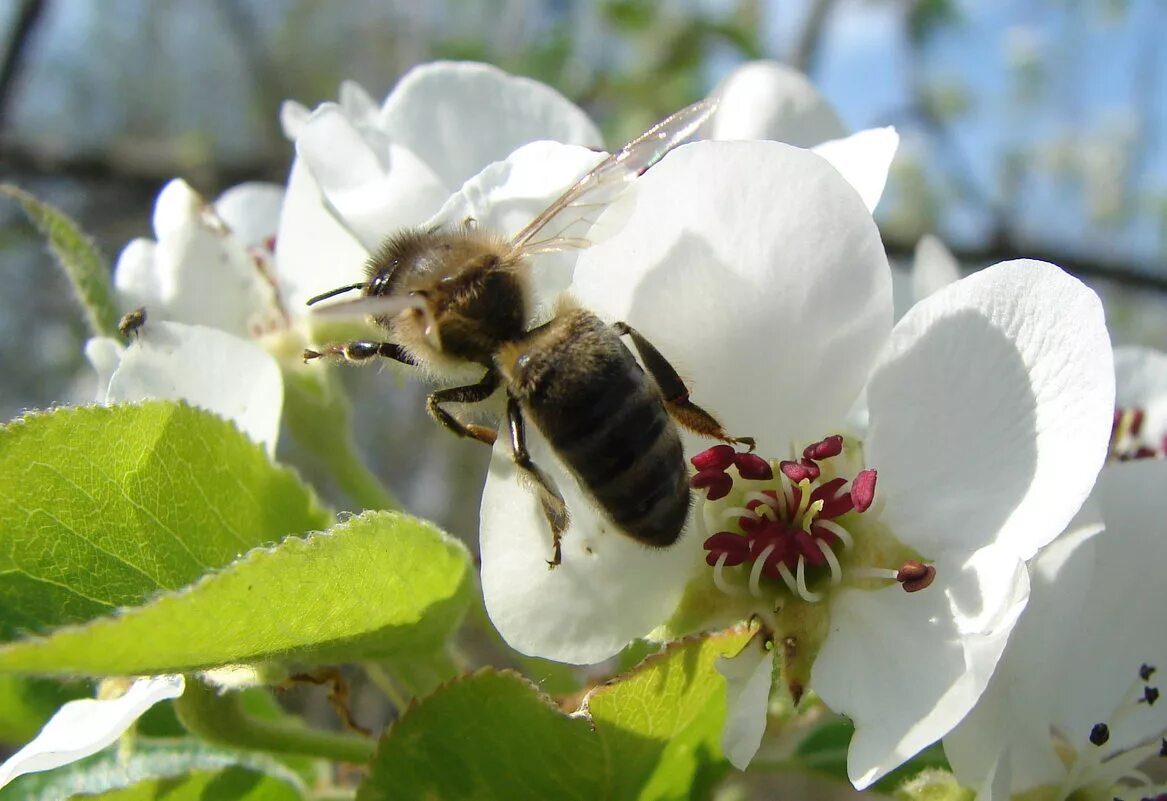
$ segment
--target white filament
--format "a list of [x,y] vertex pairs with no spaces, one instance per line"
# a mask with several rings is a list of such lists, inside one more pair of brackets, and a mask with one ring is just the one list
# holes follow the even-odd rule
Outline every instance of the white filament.
[[816,540],[816,543],[827,561],[830,568],[831,576],[831,584],[836,586],[842,581],[842,573],[841,566],[837,558],[828,544],[822,540]]
[[798,592],[799,596],[808,602],[818,602],[823,596],[819,593],[812,593],[807,587],[805,581],[805,569],[806,561],[805,557],[800,556],[797,565],[797,576],[796,574]]
[[761,598],[759,585],[760,577],[766,560],[773,552],[777,545],[772,543],[765,547],[753,565],[751,571],[749,582],[749,591],[752,596]]

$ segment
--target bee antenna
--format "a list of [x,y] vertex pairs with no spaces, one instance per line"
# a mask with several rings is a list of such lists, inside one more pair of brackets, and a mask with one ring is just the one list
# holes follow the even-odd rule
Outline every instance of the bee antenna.
[[320,301],[328,299],[340,294],[357,289],[361,289],[366,286],[365,282],[359,282],[349,285],[340,287],[315,296],[309,299],[305,304],[310,306]]

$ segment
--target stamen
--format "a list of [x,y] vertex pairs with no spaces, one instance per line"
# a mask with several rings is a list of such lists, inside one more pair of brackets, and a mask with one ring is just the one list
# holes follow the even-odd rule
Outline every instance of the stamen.
[[843,544],[844,548],[849,549],[854,547],[854,542],[852,537],[846,529],[834,521],[820,518],[816,521],[816,525],[820,526],[836,536]]
[[832,435],[818,442],[806,447],[803,452],[804,458],[811,460],[823,460],[841,454],[843,447],[843,437],[840,435]]
[[736,596],[744,595],[745,591],[741,588],[730,584],[726,581],[723,572],[724,567],[729,556],[729,553],[724,553],[719,556],[714,568],[713,575],[714,583],[718,590],[727,595]]
[[805,566],[807,560],[803,557],[799,557],[797,565],[797,581],[798,593],[802,598],[808,602],[816,602],[822,599],[822,594],[810,592],[807,587],[805,581]]
[[773,478],[773,471],[769,463],[764,459],[753,453],[734,453],[733,462],[742,478],[752,480],[769,480]]
[[792,517],[793,519],[800,520],[805,514],[810,502],[810,490],[809,492],[810,483],[808,479],[804,479],[798,482],[798,488],[800,492],[798,507]]
[[1140,703],[1145,703],[1149,706],[1153,706],[1158,699],[1160,694],[1158,688],[1156,687],[1147,686],[1144,690],[1143,696],[1140,700]]
[[707,489],[706,498],[710,501],[715,501],[727,496],[732,486],[732,477],[726,472],[713,469],[708,469],[699,472],[690,479],[690,485],[696,489]]
[[766,561],[773,552],[777,546],[773,542],[765,547],[752,566],[749,582],[749,591],[752,596],[756,597],[760,597],[759,583],[761,574]]
[[735,451],[729,444],[722,444],[710,448],[692,457],[690,461],[698,472],[709,470],[716,470],[723,473],[734,460]]
[[842,579],[842,571],[841,566],[837,558],[828,544],[819,538],[816,542],[828,564],[830,569],[832,585],[838,585]]
[[899,572],[895,570],[870,567],[857,567],[850,569],[850,574],[858,578],[869,579],[883,579],[897,581]]
[[720,512],[720,516],[722,520],[739,519],[745,517],[754,520],[758,520],[759,516],[755,510],[744,507],[728,507]]
[[1141,680],[1145,682],[1150,680],[1156,672],[1156,667],[1145,663],[1140,666],[1138,675]]
[[778,502],[780,512],[783,518],[789,518],[790,510],[794,505],[793,485],[785,475],[780,473],[778,477],[782,491],[776,494],[776,499]]
[[773,496],[757,491],[752,491],[745,494],[743,499],[748,503],[756,501],[771,509],[771,511],[779,511],[779,501]]
[[877,475],[877,470],[868,469],[860,472],[851,483],[850,494],[856,511],[863,512],[869,508],[874,499]]
[[905,591],[911,593],[925,589],[933,582],[936,572],[934,566],[924,564],[915,560],[910,560],[902,565],[896,576],[896,580],[901,583]]
[[1106,744],[1109,740],[1110,735],[1109,728],[1105,723],[1097,723],[1092,728],[1088,739],[1095,746],[1100,747]]
[[785,563],[779,562],[777,565],[777,569],[781,577],[788,589],[792,594],[797,594],[798,592],[796,579]]

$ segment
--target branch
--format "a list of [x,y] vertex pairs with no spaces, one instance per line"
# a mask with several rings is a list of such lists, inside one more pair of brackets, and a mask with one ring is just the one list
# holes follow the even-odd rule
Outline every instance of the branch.
[[811,72],[821,43],[825,24],[836,0],[815,0],[807,13],[806,19],[790,59],[790,65],[807,75]]
[[290,154],[275,154],[271,157],[232,163],[222,163],[191,159],[168,149],[124,148],[85,154],[61,151],[24,142],[0,138],[0,164],[12,179],[35,177],[64,177],[99,183],[116,183],[147,188],[151,192],[174,177],[185,177],[205,192],[211,193],[245,181],[271,181],[282,184],[286,179]]
[[0,122],[8,117],[7,111],[16,82],[22,69],[24,60],[28,53],[35,29],[42,18],[47,6],[46,0],[25,0],[18,13],[11,34],[5,47],[3,61],[0,65]]
[[[1019,241],[1010,235],[1001,233],[988,239],[985,244],[967,248],[949,248],[957,260],[963,264],[984,265],[1017,258],[1029,258],[1052,263],[1081,279],[1100,279],[1134,289],[1144,289],[1167,293],[1167,276],[1162,275],[1164,265],[1151,263],[1140,265],[1106,256],[1093,256],[1072,252],[1047,243],[1030,243]],[[883,231],[885,247],[889,256],[911,260],[917,242]]]

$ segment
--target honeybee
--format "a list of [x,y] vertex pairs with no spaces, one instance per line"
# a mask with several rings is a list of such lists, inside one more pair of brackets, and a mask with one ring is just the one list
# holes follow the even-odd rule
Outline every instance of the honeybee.
[[[350,341],[303,352],[305,361],[330,356],[354,363],[382,357],[443,372],[476,365],[485,371],[476,383],[436,390],[427,396],[427,412],[455,434],[493,445],[497,435],[494,429],[460,420],[444,404],[485,402],[501,387],[505,390],[507,429],[514,462],[536,493],[552,534],[551,568],[562,562],[561,538],[569,526],[570,514],[553,479],[530,459],[525,424],[533,421],[560,460],[618,530],[648,546],[667,547],[679,538],[690,509],[690,488],[677,423],[697,434],[753,448],[753,439],[729,436],[713,416],[692,402],[679,374],[650,342],[625,322],[608,323],[564,298],[550,321],[531,328],[530,258],[536,254],[589,245],[586,240],[563,233],[589,213],[613,201],[627,185],[691,135],[714,110],[714,101],[701,101],[671,115],[599,163],[509,240],[471,224],[454,229],[411,229],[389,237],[367,263],[367,280],[328,291],[309,300],[309,305],[358,289],[362,298],[318,308],[317,314],[365,314],[388,333],[385,341]],[[621,338],[627,336],[640,356],[643,369]]]

